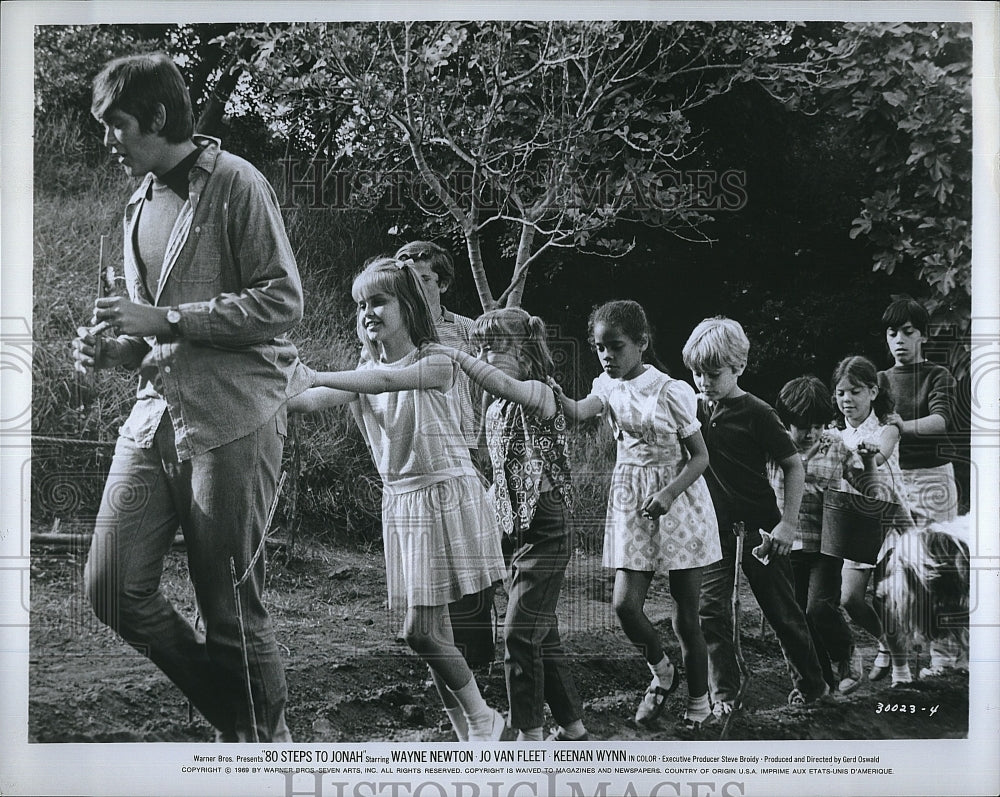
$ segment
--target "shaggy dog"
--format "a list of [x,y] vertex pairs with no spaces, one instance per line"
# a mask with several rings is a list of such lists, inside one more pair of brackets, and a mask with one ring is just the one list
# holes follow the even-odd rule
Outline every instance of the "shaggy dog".
[[882,579],[877,582],[876,596],[881,606],[884,623],[889,624],[912,643],[922,643],[947,652],[948,666],[967,667],[969,636],[969,549],[966,530],[954,523],[936,523],[920,528],[911,528],[900,535],[882,565]]

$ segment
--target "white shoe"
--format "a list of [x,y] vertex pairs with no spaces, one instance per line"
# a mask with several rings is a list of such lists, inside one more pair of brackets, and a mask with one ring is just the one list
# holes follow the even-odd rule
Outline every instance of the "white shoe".
[[493,715],[490,725],[485,733],[476,733],[470,724],[468,737],[468,741],[472,742],[487,741],[502,741],[507,734],[507,726],[505,716],[497,711],[491,709]]

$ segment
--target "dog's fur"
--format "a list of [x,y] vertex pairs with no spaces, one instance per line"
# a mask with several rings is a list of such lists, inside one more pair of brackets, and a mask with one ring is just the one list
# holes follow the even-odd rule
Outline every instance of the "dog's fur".
[[957,654],[958,662],[967,661],[969,638],[969,547],[961,529],[954,524],[937,523],[921,528],[912,528],[900,535],[883,564],[883,573],[875,591],[882,608],[883,622],[891,625],[912,643],[936,643]]

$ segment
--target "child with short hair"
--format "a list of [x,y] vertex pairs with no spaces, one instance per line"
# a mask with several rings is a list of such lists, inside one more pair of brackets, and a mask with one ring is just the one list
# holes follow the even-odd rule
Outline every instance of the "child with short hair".
[[568,417],[578,419],[604,415],[618,440],[606,519],[603,566],[615,569],[613,604],[624,633],[643,654],[653,677],[636,710],[635,721],[641,725],[651,724],[663,713],[667,697],[678,687],[678,671],[664,651],[658,633],[643,610],[648,590],[655,572],[667,572],[671,594],[677,607],[672,621],[685,665],[688,693],[684,724],[693,730],[710,718],[705,640],[697,616],[703,569],[720,558],[717,529],[710,495],[702,475],[709,461],[697,418],[694,392],[688,384],[643,361],[652,359],[652,331],[643,308],[632,300],[611,301],[595,309],[589,321],[589,336],[605,371],[595,379],[590,395],[576,402],[560,395]]
[[[804,611],[825,678],[832,688],[843,694],[851,693],[861,685],[861,669],[854,662],[853,635],[840,610],[842,559],[821,552],[824,491],[841,485],[846,451],[839,437],[823,430],[833,420],[835,412],[829,388],[816,376],[808,375],[789,380],[780,390],[774,408],[797,447],[805,473],[804,490],[798,517],[797,533],[789,557],[792,569],[797,603]],[[770,463],[769,472],[779,505],[783,504],[784,492],[783,473],[776,463]]]
[[479,349],[479,360],[455,349],[450,352],[472,380],[494,398],[485,412],[486,437],[494,478],[493,495],[498,525],[512,547],[505,632],[505,668],[512,726],[518,729],[518,741],[542,741],[543,707],[547,701],[558,727],[547,739],[557,741],[585,741],[590,738],[582,722],[582,705],[560,641],[556,607],[572,549],[572,534],[566,520],[574,501],[564,412],[555,397],[554,364],[547,343],[544,321],[519,308],[504,308],[485,313],[475,323],[471,338]]
[[368,356],[356,370],[315,373],[315,385],[288,402],[291,411],[309,412],[347,404],[356,407],[361,429],[383,481],[382,518],[389,607],[406,607],[405,641],[428,665],[459,739],[471,741],[501,740],[506,726],[504,717],[486,704],[468,665],[456,647],[447,606],[463,596],[476,593],[503,579],[504,565],[494,514],[461,434],[447,394],[453,387],[457,366],[436,341],[436,331],[416,272],[407,263],[382,257],[368,265],[355,280],[351,291],[357,303],[357,329]]
[[[709,677],[715,718],[721,719],[739,707],[736,702],[740,686],[740,676],[735,655],[731,601],[735,585],[736,541],[733,524],[742,523],[746,534],[741,567],[764,614],[775,631],[791,675],[793,688],[787,699],[791,706],[811,702],[829,693],[802,609],[796,603],[792,572],[787,555],[792,549],[804,482],[804,470],[795,446],[772,407],[740,387],[738,381],[746,367],[750,344],[740,323],[720,316],[703,320],[695,327],[683,349],[683,358],[700,392],[698,412],[710,458],[706,479],[715,505],[723,557],[706,569],[701,592],[701,621],[709,653]],[[780,512],[767,476],[767,461],[777,462],[784,476],[784,508]],[[768,565],[758,560],[754,553],[770,558]],[[765,541],[761,532],[768,532],[771,540]]]
[[[900,430],[899,459],[903,489],[916,522],[922,525],[953,520],[957,514],[958,498],[953,463],[940,453],[940,443],[947,442],[946,433],[954,422],[955,380],[948,369],[927,360],[923,351],[929,332],[929,318],[926,308],[914,299],[904,296],[890,303],[882,317],[888,346],[894,360],[893,368],[878,373],[879,384],[890,389],[896,403],[896,413],[888,418]],[[930,643],[930,665],[919,672],[921,678],[940,674],[949,668],[966,665],[965,654],[942,640]],[[886,672],[883,668],[873,673],[879,678]]]

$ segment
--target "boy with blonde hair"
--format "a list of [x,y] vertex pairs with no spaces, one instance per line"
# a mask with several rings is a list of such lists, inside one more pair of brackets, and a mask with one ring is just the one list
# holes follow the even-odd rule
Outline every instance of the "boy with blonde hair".
[[[732,596],[735,585],[736,545],[734,527],[741,522],[746,533],[741,567],[762,610],[776,633],[794,684],[787,700],[792,706],[810,702],[829,693],[803,612],[796,601],[789,556],[794,540],[805,474],[795,445],[772,407],[740,387],[737,381],[746,368],[750,345],[742,326],[732,318],[716,317],[699,322],[683,348],[683,361],[692,373],[699,392],[698,412],[711,463],[705,474],[717,515],[723,559],[705,568],[701,591],[700,618],[709,654],[709,682],[714,718],[718,721],[737,708],[740,679],[733,640]],[[780,512],[767,473],[767,462],[774,461],[782,471],[785,486],[783,508]]]

